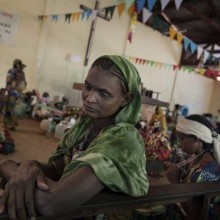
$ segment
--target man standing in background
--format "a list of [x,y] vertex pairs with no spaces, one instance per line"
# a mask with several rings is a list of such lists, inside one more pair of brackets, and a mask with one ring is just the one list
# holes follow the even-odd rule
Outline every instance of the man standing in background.
[[15,113],[16,102],[23,91],[25,90],[27,83],[26,84],[25,74],[23,70],[26,66],[20,59],[15,59],[13,63],[13,68],[10,69],[7,74],[6,81],[6,89],[8,93],[7,102],[5,107],[5,111],[3,119],[5,127],[11,130],[15,130],[15,129],[17,125],[17,119]]

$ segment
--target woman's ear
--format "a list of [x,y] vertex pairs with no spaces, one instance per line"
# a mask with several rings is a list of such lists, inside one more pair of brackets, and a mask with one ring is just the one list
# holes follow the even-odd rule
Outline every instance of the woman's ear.
[[132,96],[132,92],[131,94],[130,92],[126,94],[123,99],[121,105],[121,107],[123,107],[127,105],[131,102]]

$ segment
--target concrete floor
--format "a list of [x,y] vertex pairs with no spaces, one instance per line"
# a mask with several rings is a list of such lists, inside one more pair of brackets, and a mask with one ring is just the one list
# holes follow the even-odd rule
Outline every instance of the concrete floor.
[[8,159],[15,160],[19,162],[26,160],[32,159],[37,160],[42,162],[46,162],[51,154],[55,151],[58,144],[60,140],[53,137],[48,137],[42,134],[42,131],[40,127],[40,123],[41,122],[30,119],[21,119],[23,120],[19,120],[19,124],[16,130],[17,131],[10,131],[10,133],[15,142],[15,152],[11,154],[7,155],[0,154],[0,159]]

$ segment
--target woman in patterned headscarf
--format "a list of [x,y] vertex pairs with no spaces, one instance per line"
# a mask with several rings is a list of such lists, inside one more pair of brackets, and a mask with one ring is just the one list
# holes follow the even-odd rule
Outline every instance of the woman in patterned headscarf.
[[[29,206],[24,202],[27,201],[32,201],[34,183],[36,182],[38,187],[36,195],[36,203],[37,211],[46,216],[55,217],[67,214],[83,203],[104,188],[107,188],[115,192],[122,192],[134,196],[141,196],[146,194],[148,189],[148,182],[145,169],[146,163],[143,140],[135,127],[136,122],[138,121],[141,104],[140,78],[137,70],[129,61],[119,56],[102,56],[93,63],[85,80],[85,84],[82,92],[83,106],[83,114],[80,119],[73,128],[69,130],[62,140],[56,151],[52,156],[47,164],[45,165],[35,161],[31,161],[21,164],[17,170],[16,177],[12,178],[7,173],[7,180],[12,179],[14,184],[10,184],[10,180],[5,194],[16,191],[16,195],[21,195],[21,192],[17,190],[23,188],[21,182],[24,178],[23,174],[28,175],[31,179],[29,186],[25,188],[23,193],[25,201],[18,200],[23,204],[22,211],[16,212],[15,208],[8,214],[14,217],[15,213],[21,218],[26,215],[30,217],[35,216],[32,202]],[[7,167],[14,166],[9,161]],[[4,167],[4,163],[0,168],[0,174]],[[11,199],[12,205],[16,200]],[[3,205],[0,201],[0,210]],[[49,189],[52,194],[47,194]]]

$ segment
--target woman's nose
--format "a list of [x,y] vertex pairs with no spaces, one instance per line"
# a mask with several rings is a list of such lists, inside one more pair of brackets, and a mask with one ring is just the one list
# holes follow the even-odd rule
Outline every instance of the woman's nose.
[[86,99],[87,99],[88,102],[96,102],[96,95],[94,91],[90,91]]

